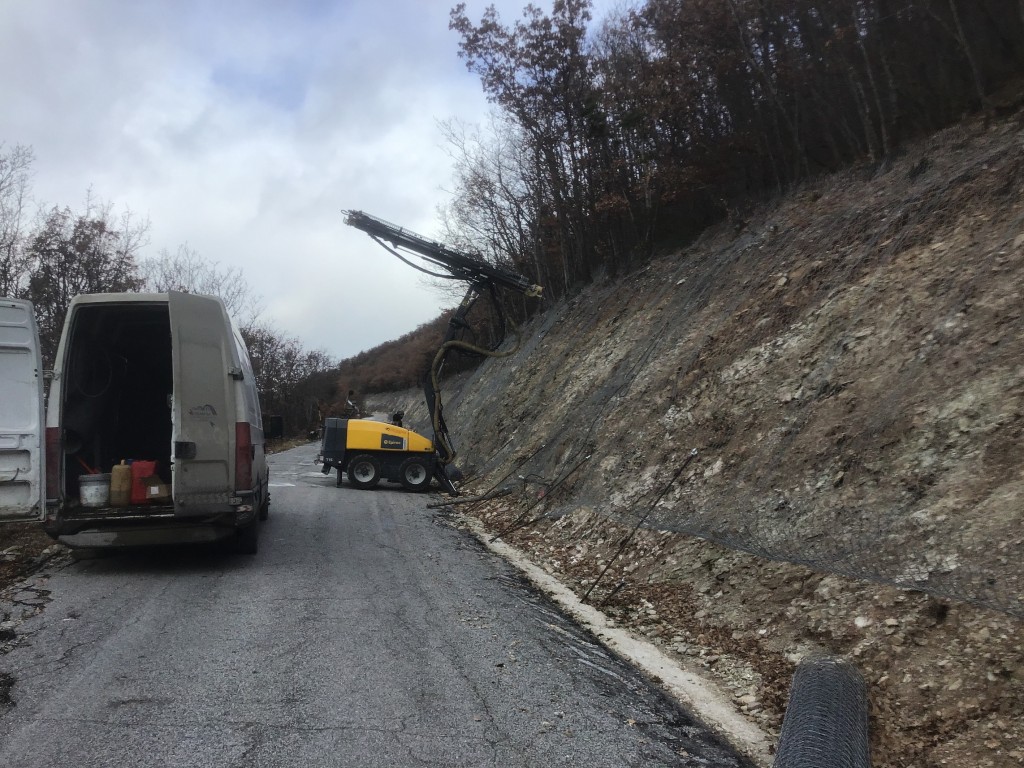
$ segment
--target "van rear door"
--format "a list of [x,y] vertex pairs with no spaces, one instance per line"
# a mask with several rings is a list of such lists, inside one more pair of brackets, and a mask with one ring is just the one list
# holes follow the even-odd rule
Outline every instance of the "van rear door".
[[45,513],[45,454],[42,443],[44,432],[43,399],[43,375],[38,335],[31,302],[4,298],[0,302],[0,521],[42,519]]
[[174,292],[169,292],[169,302],[172,345],[173,383],[173,497],[176,505],[228,503],[232,494],[234,469],[233,445],[235,425],[235,407],[232,376],[241,374],[235,354],[228,319],[222,304],[214,298]]

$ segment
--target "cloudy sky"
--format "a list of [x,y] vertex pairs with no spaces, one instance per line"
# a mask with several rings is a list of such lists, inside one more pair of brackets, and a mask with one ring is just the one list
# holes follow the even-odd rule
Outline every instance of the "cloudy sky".
[[[32,146],[36,157],[32,187],[36,203],[81,208],[87,192],[151,222],[148,256],[186,244],[223,268],[240,267],[254,293],[262,297],[265,317],[279,330],[341,359],[407,332],[435,316],[446,299],[426,286],[417,274],[342,220],[341,209],[363,210],[430,237],[440,238],[437,207],[448,199],[452,173],[439,122],[453,119],[479,125],[489,111],[478,82],[457,56],[459,37],[448,29],[449,0],[0,0],[0,144]],[[528,0],[493,0],[505,24],[517,20]],[[491,0],[466,0],[467,15],[478,21]]]

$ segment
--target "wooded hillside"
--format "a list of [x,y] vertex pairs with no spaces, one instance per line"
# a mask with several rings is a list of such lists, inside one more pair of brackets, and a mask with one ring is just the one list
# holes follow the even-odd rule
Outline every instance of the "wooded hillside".
[[[464,3],[452,8],[450,25],[461,37],[459,52],[496,108],[494,121],[480,133],[448,127],[456,164],[455,196],[445,213],[449,243],[515,268],[544,287],[547,303],[574,294],[594,279],[621,277],[646,261],[654,251],[688,240],[712,223],[728,218],[740,232],[754,203],[809,178],[838,170],[858,160],[887,165],[909,139],[928,134],[980,109],[991,116],[1013,109],[1024,97],[1024,3],[1007,0],[697,0],[647,0],[628,10],[594,21],[589,0],[555,0],[549,13],[531,6],[509,24],[491,7],[478,22],[468,17]],[[413,387],[446,322],[439,320],[344,363],[341,378],[363,392]],[[522,318],[543,306],[507,296],[511,313]]]
[[896,153],[907,139],[934,131],[979,108],[993,112],[1016,98],[999,90],[1024,68],[1024,3],[995,0],[648,0],[591,28],[590,0],[556,0],[549,15],[531,5],[515,23],[505,24],[492,7],[475,23],[461,3],[451,11],[451,27],[461,35],[460,53],[501,115],[492,137],[462,144],[461,189],[451,211],[453,233],[497,260],[509,258],[556,299],[603,274],[613,276],[631,268],[667,238],[686,237],[729,215],[742,227],[744,202],[863,158],[881,162]]

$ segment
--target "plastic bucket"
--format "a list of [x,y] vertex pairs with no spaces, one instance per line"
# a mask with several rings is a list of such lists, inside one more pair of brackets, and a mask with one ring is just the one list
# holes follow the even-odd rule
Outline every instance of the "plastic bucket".
[[82,475],[79,477],[80,499],[82,506],[89,507],[103,507],[109,504],[111,474],[107,473]]

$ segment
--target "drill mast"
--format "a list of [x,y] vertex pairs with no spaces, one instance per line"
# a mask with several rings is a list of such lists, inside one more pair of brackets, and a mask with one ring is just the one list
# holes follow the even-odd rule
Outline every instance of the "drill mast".
[[[487,263],[481,256],[457,250],[360,211],[343,211],[347,224],[363,231],[384,248],[410,266],[434,277],[464,281],[469,284],[466,294],[450,320],[446,335],[422,381],[428,410],[430,414],[438,460],[437,479],[449,493],[458,494],[445,467],[454,460],[456,452],[444,420],[440,389],[440,373],[449,352],[458,350],[466,353],[490,356],[504,356],[496,351],[504,339],[506,319],[498,295],[499,289],[512,290],[530,297],[540,297],[543,289],[513,271]],[[459,339],[462,332],[469,327],[466,318],[473,305],[483,294],[489,298],[501,323],[502,338],[489,348],[482,348]],[[411,252],[433,267],[428,269],[411,261],[400,250]]]

